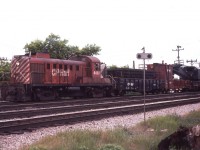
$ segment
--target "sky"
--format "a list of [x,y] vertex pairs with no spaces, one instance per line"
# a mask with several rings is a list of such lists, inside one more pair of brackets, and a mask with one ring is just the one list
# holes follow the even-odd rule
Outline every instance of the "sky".
[[135,67],[138,68],[138,65],[143,63],[143,60],[135,58],[137,53],[142,53],[142,48],[145,47],[146,53],[152,53],[153,58],[145,61],[147,64],[164,62],[172,65],[176,59],[177,61],[178,52],[171,50],[176,50],[178,45],[185,49],[180,51],[180,59],[184,61],[185,65],[190,65],[186,60],[196,60],[200,63],[200,57],[199,53],[200,47],[200,17],[199,0],[16,0],[7,0],[1,2],[0,9],[0,57],[6,57],[10,59],[15,55],[19,55],[24,54],[24,45],[38,39],[44,41],[46,37],[52,33],[61,37],[61,39],[67,39],[70,45],[75,45],[81,48],[88,44],[95,44],[101,47],[100,55],[97,56],[100,60],[108,65],[127,66],[132,67],[135,60]]

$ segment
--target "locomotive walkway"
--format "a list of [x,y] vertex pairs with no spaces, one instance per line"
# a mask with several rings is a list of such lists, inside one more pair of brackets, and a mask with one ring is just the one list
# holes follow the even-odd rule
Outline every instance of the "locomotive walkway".
[[[110,98],[104,99],[82,100],[82,104],[77,104],[81,101],[77,100],[73,101],[74,104],[69,101],[64,106],[64,102],[59,103],[53,102],[47,108],[47,103],[35,104],[21,104],[21,110],[18,110],[14,107],[13,110],[5,109],[0,111],[0,134],[7,134],[20,131],[20,132],[29,131],[46,126],[46,127],[50,126],[54,126],[66,124],[71,124],[82,121],[95,120],[103,118],[108,117],[119,115],[131,114],[135,113],[142,112],[144,108],[143,99],[142,101],[140,96],[140,98],[132,98],[128,97],[126,98],[123,97],[119,98],[114,99]],[[200,94],[185,95],[176,95],[172,94],[174,95],[169,95],[161,97],[154,97],[146,98],[146,111],[164,108],[174,106],[195,103],[200,102]],[[44,109],[44,104],[46,106]]]

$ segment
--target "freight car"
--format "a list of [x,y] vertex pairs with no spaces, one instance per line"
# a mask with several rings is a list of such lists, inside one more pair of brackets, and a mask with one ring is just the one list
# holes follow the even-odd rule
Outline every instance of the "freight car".
[[176,74],[181,78],[178,80],[174,80],[174,86],[178,87],[175,89],[179,89],[178,88],[182,90],[183,91],[200,91],[200,69],[194,66],[186,66],[182,64],[174,64],[173,66],[173,70],[174,74]]
[[[200,70],[194,67],[186,66],[175,64],[171,64],[171,65],[163,63],[152,63],[154,64],[149,64],[146,66],[145,75],[145,91],[148,95],[148,93],[154,93],[152,94],[159,93],[179,92],[188,91],[199,91],[200,89]],[[112,77],[115,82],[115,88],[114,93],[117,95],[123,95],[129,92],[136,92],[143,93],[144,91],[143,85],[144,87],[143,77],[144,73],[142,69],[120,68],[109,68],[111,69],[107,69],[107,74]],[[181,78],[179,79],[174,79],[174,74],[176,74]]]
[[[116,83],[115,94],[118,95],[123,95],[129,92],[136,92],[143,93],[144,87],[143,89],[144,84],[144,80],[143,77],[144,73],[142,69],[121,68],[120,68],[111,68],[107,70],[107,74],[110,76],[112,76]],[[166,85],[172,82],[168,82],[171,78],[172,76],[171,71],[172,67],[168,65],[155,63],[156,64],[147,65],[147,70],[145,70],[145,91],[147,94],[150,93],[161,93],[159,92],[165,93],[169,91],[170,89],[170,87]]]
[[48,53],[36,53],[31,55],[24,55],[14,56],[11,62],[11,70],[10,81],[8,84],[4,84],[1,88],[1,97],[4,99],[13,99],[16,101],[22,100],[25,101],[30,99],[33,100],[42,100],[53,99],[64,96],[65,97],[71,96],[76,97],[82,96],[88,97],[109,96],[112,88],[112,84],[109,78],[105,78],[101,76],[100,61],[98,58],[91,56],[82,56],[72,57],[70,60],[52,59]]

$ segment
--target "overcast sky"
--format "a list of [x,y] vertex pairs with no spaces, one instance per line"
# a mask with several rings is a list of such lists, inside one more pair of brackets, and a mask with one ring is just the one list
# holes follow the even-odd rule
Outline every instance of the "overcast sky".
[[180,58],[184,60],[186,65],[191,65],[186,60],[198,60],[200,63],[200,57],[199,53],[200,49],[200,4],[199,0],[7,0],[1,2],[0,9],[0,57],[5,57],[10,58],[14,55],[24,54],[24,45],[37,39],[44,40],[51,33],[58,35],[63,39],[69,40],[69,44],[83,47],[87,44],[95,44],[101,47],[101,51],[98,57],[103,62],[109,65],[114,65],[121,66],[128,65],[132,68],[132,60],[136,61],[136,68],[143,60],[136,60],[136,54],[142,52],[141,49],[145,46],[146,52],[153,54],[153,59],[146,62],[151,63],[156,62],[161,63],[163,59],[166,63],[173,63],[177,58],[178,53],[172,50],[177,48],[177,45],[181,45],[184,50],[180,52]]

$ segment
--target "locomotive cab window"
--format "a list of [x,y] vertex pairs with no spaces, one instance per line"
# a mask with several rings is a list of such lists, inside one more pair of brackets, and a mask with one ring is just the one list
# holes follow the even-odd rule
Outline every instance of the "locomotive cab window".
[[68,65],[64,65],[64,70],[67,70],[68,67],[66,66]]
[[73,70],[73,66],[71,64],[70,66],[70,70]]
[[95,63],[94,65],[95,69],[95,71],[100,71],[100,64],[99,63]]
[[62,69],[63,68],[62,64],[59,64],[59,69]]
[[53,65],[53,69],[56,69],[56,66],[58,65],[54,64]]
[[50,69],[50,64],[47,64],[47,69]]
[[76,71],[79,71],[79,65],[76,65]]

